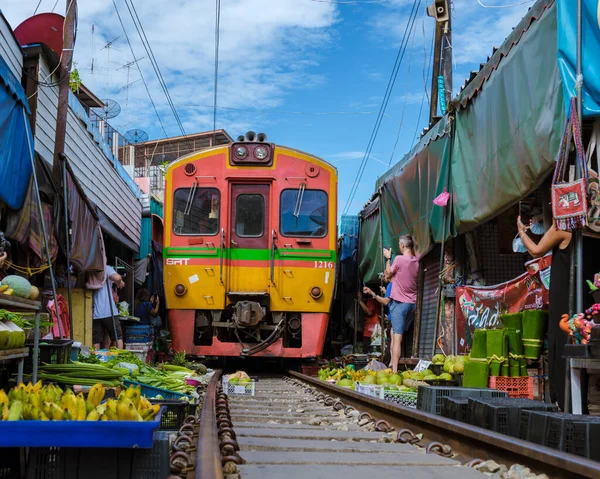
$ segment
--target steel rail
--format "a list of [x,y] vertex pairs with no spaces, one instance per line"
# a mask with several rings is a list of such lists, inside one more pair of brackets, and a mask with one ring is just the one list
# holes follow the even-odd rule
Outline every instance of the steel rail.
[[217,431],[216,408],[216,402],[217,388],[221,380],[222,370],[216,370],[207,387],[205,392],[203,405],[201,413],[196,460],[196,479],[223,479],[224,475],[222,465],[222,460]]
[[545,473],[552,478],[567,478],[571,479],[582,478],[596,479],[600,477],[600,463],[578,456],[563,452],[457,421],[430,414],[414,409],[404,407],[327,383],[316,378],[288,370],[289,375],[310,385],[320,391],[341,399],[340,405],[368,413],[376,420],[385,420],[399,431],[409,428],[416,434],[422,433],[423,437],[419,442],[424,445],[436,442],[449,445],[457,455],[456,459],[463,463],[479,459],[495,461],[500,464],[520,464],[528,467],[537,474]]

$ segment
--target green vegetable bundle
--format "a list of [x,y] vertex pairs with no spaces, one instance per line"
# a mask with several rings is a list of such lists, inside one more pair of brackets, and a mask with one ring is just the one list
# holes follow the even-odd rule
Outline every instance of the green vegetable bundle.
[[119,385],[123,376],[121,372],[110,369],[102,365],[75,362],[70,364],[52,364],[41,366],[39,369],[38,378],[43,380],[48,381],[71,385],[89,385],[93,386],[97,383],[101,383],[106,386],[114,387]]

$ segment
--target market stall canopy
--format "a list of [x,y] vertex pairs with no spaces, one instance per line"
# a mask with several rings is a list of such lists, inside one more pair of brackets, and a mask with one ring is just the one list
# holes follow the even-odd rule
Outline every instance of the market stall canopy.
[[18,79],[14,76],[5,60],[0,55],[0,143],[2,147],[0,151],[0,177],[5,180],[0,191],[0,202],[5,204],[12,209],[18,209],[22,207],[27,192],[32,171],[28,143],[33,149],[33,141],[29,127],[27,116],[29,108],[25,93]]
[[[598,57],[600,50],[600,2],[596,0],[582,0],[582,79],[583,117],[589,117],[600,116],[600,64]],[[562,80],[565,101],[564,105],[565,111],[569,111],[569,99],[576,96],[577,71],[576,66],[577,36],[576,22],[577,8],[577,2],[572,0],[557,0],[558,33],[558,63]]]
[[370,283],[378,281],[378,273],[382,271],[383,266],[382,245],[380,240],[381,222],[380,198],[376,197],[360,214],[360,226],[359,249],[360,253],[359,258],[359,273],[362,280],[366,283]]
[[553,168],[565,123],[562,86],[557,59],[557,26],[556,7],[553,2],[538,2],[519,24],[474,80],[465,87],[457,99],[458,109],[455,116],[454,135],[451,154],[451,188],[453,192],[453,211],[456,230],[462,234],[491,219],[534,190]]

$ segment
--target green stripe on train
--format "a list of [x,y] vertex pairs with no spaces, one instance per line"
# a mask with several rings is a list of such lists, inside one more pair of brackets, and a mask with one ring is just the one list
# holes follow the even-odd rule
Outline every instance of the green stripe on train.
[[[333,250],[323,250],[296,249],[292,250],[276,250],[274,259],[281,260],[329,261],[336,261],[337,253]],[[171,247],[163,249],[163,254],[165,258],[200,258],[204,257],[211,258],[220,258],[220,248],[199,248]],[[271,249],[266,249],[227,248],[224,252],[224,258],[232,260],[252,260],[267,261],[271,259]]]

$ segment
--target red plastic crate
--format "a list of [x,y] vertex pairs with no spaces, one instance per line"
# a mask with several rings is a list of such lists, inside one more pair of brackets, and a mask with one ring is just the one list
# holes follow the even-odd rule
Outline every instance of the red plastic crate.
[[534,399],[533,382],[534,378],[530,376],[524,377],[513,377],[493,376],[489,378],[489,388],[507,392],[510,398],[521,398]]

